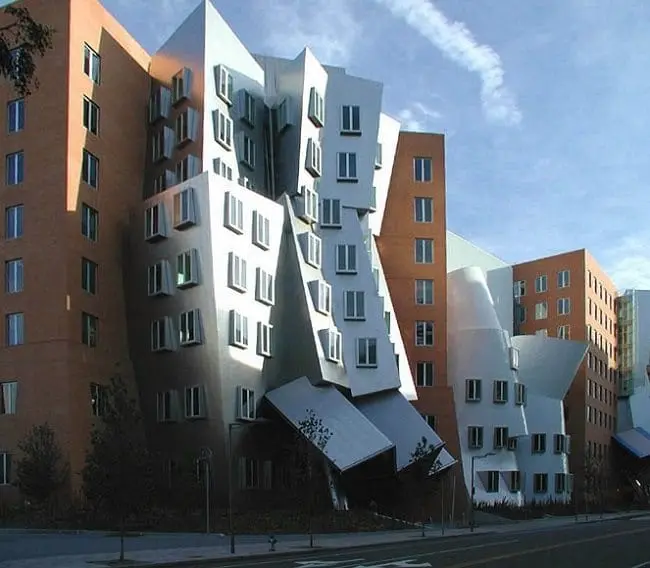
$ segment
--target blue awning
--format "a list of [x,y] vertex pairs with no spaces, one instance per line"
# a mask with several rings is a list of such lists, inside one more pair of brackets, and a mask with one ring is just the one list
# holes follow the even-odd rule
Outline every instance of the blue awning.
[[614,439],[623,447],[635,456],[639,458],[645,458],[650,456],[650,434],[644,429],[640,427],[638,427],[624,431],[614,435]]

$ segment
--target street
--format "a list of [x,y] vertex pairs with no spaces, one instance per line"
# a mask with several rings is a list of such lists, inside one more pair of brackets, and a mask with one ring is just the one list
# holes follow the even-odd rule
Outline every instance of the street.
[[416,541],[365,548],[350,549],[343,552],[320,552],[273,558],[255,558],[217,562],[209,565],[215,568],[443,568],[574,568],[582,565],[597,568],[650,568],[650,551],[646,540],[650,534],[650,520],[646,518],[597,523],[529,533],[492,534],[457,537],[449,539]]

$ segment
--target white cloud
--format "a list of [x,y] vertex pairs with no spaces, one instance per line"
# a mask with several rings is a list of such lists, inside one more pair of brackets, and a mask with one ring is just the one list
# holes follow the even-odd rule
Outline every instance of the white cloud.
[[414,102],[409,106],[401,110],[397,113],[397,117],[401,124],[403,130],[417,132],[428,131],[431,127],[431,123],[443,117],[442,114],[438,111],[427,106],[419,102]]
[[512,125],[520,124],[522,116],[514,97],[505,85],[503,65],[499,56],[492,47],[478,43],[467,27],[461,22],[452,22],[429,0],[374,0],[390,10],[394,16],[402,18],[448,58],[471,72],[478,74],[481,80],[481,100],[485,115],[491,121]]
[[267,0],[265,8],[261,9],[257,5],[256,12],[265,14],[266,26],[270,33],[264,40],[272,55],[293,58],[307,46],[311,49],[319,60],[325,64],[346,65],[350,60],[355,42],[360,35],[361,29],[360,20],[354,17],[347,0],[329,0],[325,3],[321,0]]
[[628,288],[650,289],[650,232],[626,237],[617,245],[607,249],[604,256],[607,260],[605,266],[608,273],[620,290]]

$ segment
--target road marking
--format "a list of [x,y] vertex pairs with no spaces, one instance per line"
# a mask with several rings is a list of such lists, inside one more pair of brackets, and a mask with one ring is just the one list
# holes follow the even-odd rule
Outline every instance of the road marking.
[[294,563],[301,568],[324,568],[333,567],[344,568],[340,566],[343,564],[352,564],[362,562],[364,561],[364,558],[356,558],[354,559],[349,559],[337,561],[325,561],[319,560],[299,561]]
[[632,568],[644,568],[650,566],[650,561],[647,561],[642,563],[631,567]]
[[[536,553],[549,551],[571,546],[614,538],[621,536],[635,534],[650,531],[650,528],[644,528],[642,529],[637,529],[606,534],[588,538],[539,547],[481,559],[463,562],[449,566],[448,568],[469,568],[486,564],[497,561],[509,559]],[[646,565],[642,564],[641,567]]]

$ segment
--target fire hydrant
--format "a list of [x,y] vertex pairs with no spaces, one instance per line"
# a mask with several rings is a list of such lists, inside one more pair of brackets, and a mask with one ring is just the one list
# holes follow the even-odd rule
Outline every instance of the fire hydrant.
[[275,547],[278,541],[277,540],[274,535],[270,535],[268,539],[269,546],[270,546],[269,550],[270,552],[274,552],[276,549]]

